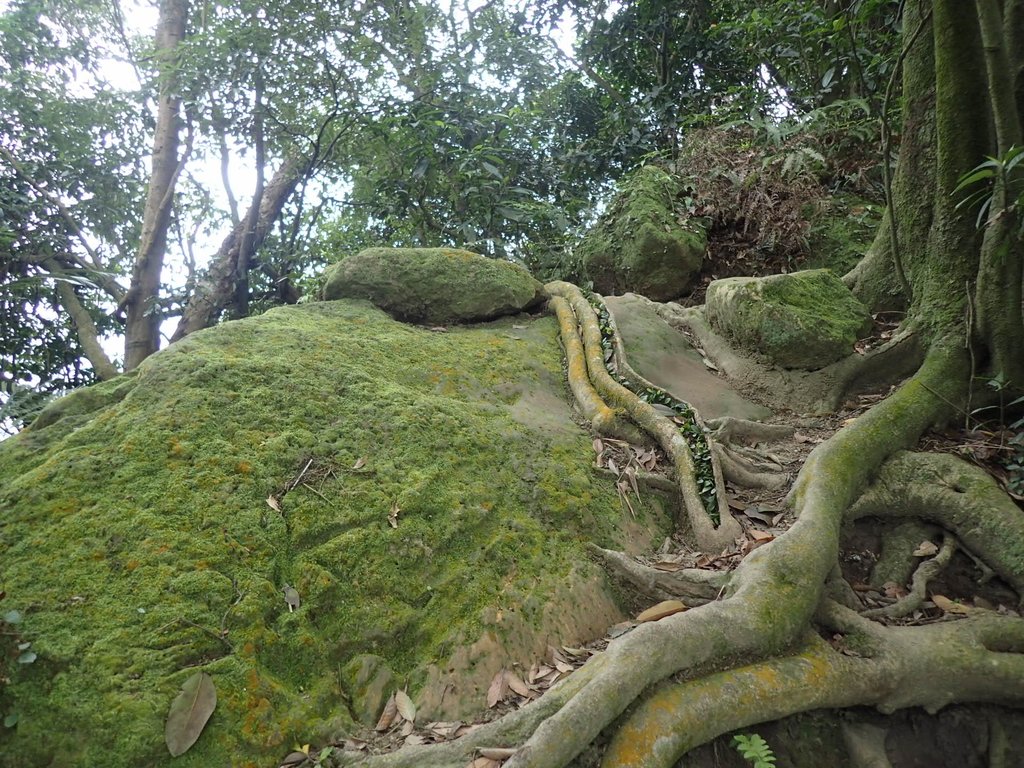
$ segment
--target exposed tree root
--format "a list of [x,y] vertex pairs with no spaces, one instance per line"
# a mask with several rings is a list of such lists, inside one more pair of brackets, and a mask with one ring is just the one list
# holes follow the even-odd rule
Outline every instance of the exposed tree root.
[[904,585],[910,581],[918,561],[913,553],[920,543],[934,535],[935,527],[915,518],[910,518],[897,524],[887,531],[882,541],[880,554],[872,569],[870,580],[871,585],[880,589],[889,583]]
[[875,483],[849,510],[848,519],[853,520],[866,516],[890,517],[914,517],[931,522],[954,534],[965,549],[984,562],[1021,596],[1024,592],[1024,517],[1013,502],[986,472],[952,455],[902,452],[893,457],[883,466]]
[[796,653],[682,683],[662,685],[637,708],[617,732],[605,755],[601,768],[670,768],[687,750],[731,730],[813,709],[873,705],[886,714],[909,706],[921,706],[931,713],[956,700],[1024,704],[1024,620],[990,615],[920,627],[887,628],[859,618],[839,605],[825,604],[821,617],[859,643],[866,655],[856,656],[838,652],[818,637],[807,637]]
[[656,600],[680,599],[689,607],[699,606],[716,599],[726,587],[730,575],[726,572],[697,569],[685,569],[673,572],[662,571],[642,564],[622,553],[591,546],[591,550],[602,562],[611,575],[629,584],[639,593]]
[[913,576],[912,585],[910,593],[891,604],[879,608],[862,611],[861,615],[867,618],[901,618],[909,615],[921,607],[926,597],[926,590],[929,582],[941,573],[949,563],[956,549],[956,543],[954,537],[944,533],[942,546],[935,556],[926,560],[919,565]]
[[784,473],[771,471],[761,471],[755,468],[752,462],[723,445],[714,443],[713,447],[724,478],[735,485],[747,488],[778,489],[783,487],[790,481],[790,476]]
[[625,414],[614,410],[608,406],[598,393],[591,382],[576,317],[566,300],[559,296],[553,296],[548,305],[555,314],[559,324],[561,341],[566,354],[568,383],[578,406],[597,434],[620,439],[639,445],[647,442],[641,430],[629,421]]
[[768,424],[726,416],[706,421],[706,425],[717,440],[723,443],[734,443],[742,441],[751,442],[770,442],[787,439],[792,436],[795,430],[792,426],[781,424]]
[[[724,482],[717,464],[712,460],[716,484],[719,523],[716,527],[707,514],[696,484],[694,460],[691,451],[676,425],[611,377],[606,368],[596,315],[579,288],[571,284],[557,281],[546,285],[556,312],[560,311],[554,299],[563,298],[574,312],[583,340],[582,350],[591,383],[604,402],[628,415],[637,425],[654,438],[672,461],[683,508],[696,545],[703,550],[717,552],[730,545],[743,533],[738,522],[733,518],[723,492]],[[573,360],[569,369],[579,371],[581,364]],[[560,318],[560,326],[564,329],[568,323]],[[566,353],[570,355],[570,345],[566,343]],[[573,351],[578,352],[580,347],[574,346]]]
[[[503,768],[562,768],[577,756],[652,686],[679,673],[694,674],[732,659],[766,659],[786,652],[787,656],[754,668],[765,672],[728,671],[690,683],[711,692],[702,708],[690,703],[660,707],[644,703],[638,711],[670,713],[663,735],[646,755],[672,741],[675,755],[727,730],[825,703],[833,695],[839,707],[860,691],[859,701],[870,701],[889,711],[914,704],[936,707],[953,700],[1017,700],[1023,691],[1024,663],[1014,652],[1024,647],[1024,623],[993,616],[912,630],[937,634],[897,635],[848,611],[832,622],[845,632],[856,631],[874,642],[875,659],[858,659],[838,654],[806,636],[837,558],[840,529],[846,510],[862,492],[881,463],[894,453],[913,444],[927,427],[946,418],[963,395],[969,367],[962,345],[933,346],[920,371],[894,393],[811,453],[789,496],[799,517],[790,531],[750,553],[727,578],[720,600],[635,628],[539,700],[461,740],[438,747],[406,748],[390,755],[362,758],[359,763],[372,766],[442,766],[462,768],[476,746],[520,747]],[[624,732],[615,742],[625,746],[609,753],[609,765],[644,752],[628,748],[633,740]],[[918,645],[926,641],[935,670],[928,667]],[[790,649],[796,641],[808,649],[795,656]],[[654,761],[634,765],[672,765]]]

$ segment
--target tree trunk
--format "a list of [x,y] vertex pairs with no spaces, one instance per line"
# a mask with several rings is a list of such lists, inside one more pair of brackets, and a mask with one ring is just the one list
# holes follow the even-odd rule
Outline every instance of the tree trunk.
[[179,149],[182,123],[180,114],[181,100],[177,70],[178,45],[185,39],[189,0],[162,0],[155,42],[159,81],[158,112],[153,144],[152,169],[144,211],[140,243],[133,268],[131,285],[124,303],[127,317],[125,331],[125,370],[132,370],[159,348],[159,326],[161,317],[156,307],[176,181],[180,171]]
[[[193,332],[213,325],[221,313],[234,299],[237,273],[240,264],[247,264],[260,246],[290,197],[309,170],[309,162],[297,155],[291,153],[283,161],[259,198],[253,200],[246,214],[225,239],[214,257],[206,274],[199,282],[187,306],[171,339],[173,343]],[[249,237],[244,231],[251,221],[256,223]]]

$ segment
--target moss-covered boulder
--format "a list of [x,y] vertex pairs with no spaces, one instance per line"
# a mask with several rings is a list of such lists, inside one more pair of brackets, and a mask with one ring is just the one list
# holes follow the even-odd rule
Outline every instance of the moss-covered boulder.
[[519,312],[540,303],[543,297],[543,286],[522,266],[505,261],[490,259],[470,251],[455,249],[370,248],[362,251],[332,266],[326,273],[323,297],[328,300],[344,298],[367,299],[400,319],[414,322],[438,325],[491,319]]
[[683,190],[679,181],[655,165],[641,167],[621,182],[615,199],[610,208],[577,246],[577,256],[597,292],[608,295],[635,292],[658,302],[679,297],[690,290],[701,268],[706,247],[706,235],[703,228],[689,216],[679,202]]
[[851,353],[856,340],[870,332],[873,318],[837,276],[826,268],[764,277],[734,277],[714,281],[708,286],[705,307],[707,318],[716,329],[750,351],[763,354],[782,367],[812,370],[836,361]]
[[[426,719],[451,719],[484,710],[487,685],[501,667],[537,662],[551,644],[578,644],[623,618],[600,569],[584,556],[586,541],[621,548],[628,530],[658,541],[670,526],[649,495],[637,521],[625,516],[612,483],[593,475],[591,438],[574,423],[566,395],[556,325],[550,317],[455,327],[443,334],[398,322],[364,301],[343,300],[283,308],[194,334],[149,359],[134,373],[52,406],[31,429],[0,443],[0,614],[20,611],[17,635],[0,638],[4,655],[29,641],[36,661],[0,667],[11,682],[0,686],[0,715],[18,722],[0,730],[0,765],[126,767],[170,765],[163,722],[183,682],[200,669],[212,676],[218,705],[196,745],[173,766],[272,766],[297,743],[322,743],[369,720],[392,685],[409,690]],[[299,592],[299,606],[292,611],[282,591],[287,583]]]

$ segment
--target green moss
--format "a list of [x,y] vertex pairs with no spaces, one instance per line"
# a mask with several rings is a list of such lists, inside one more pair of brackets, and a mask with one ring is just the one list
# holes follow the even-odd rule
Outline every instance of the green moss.
[[783,367],[813,369],[838,360],[852,352],[855,341],[870,331],[872,320],[866,308],[855,298],[838,277],[827,270],[821,269],[757,278],[737,277],[714,281],[709,285],[705,305],[708,318],[716,328],[750,349],[764,354]]
[[402,319],[436,325],[493,318],[516,313],[542,300],[542,286],[521,266],[503,260],[491,259],[469,251],[446,248],[369,248],[341,261],[327,270],[323,292],[324,299],[354,298],[366,299]]
[[679,199],[683,191],[680,182],[658,167],[650,165],[637,169],[620,183],[616,198],[609,210],[579,244],[575,250],[596,290],[606,295],[634,291],[656,300],[676,298],[687,290],[700,269],[706,244],[706,233],[680,206]]
[[870,247],[882,219],[884,207],[855,197],[839,196],[831,199],[829,205],[823,211],[813,211],[809,217],[811,226],[808,235],[808,244],[811,255],[801,267],[805,269],[826,268],[841,277],[853,269]]
[[[143,363],[136,376],[98,389],[118,396],[0,443],[0,543],[6,608],[24,612],[21,631],[40,656],[0,692],[0,712],[20,714],[17,728],[0,731],[0,754],[26,765],[160,765],[169,759],[161,736],[167,708],[184,679],[197,666],[212,674],[220,697],[217,711],[197,745],[175,765],[264,765],[312,733],[346,727],[340,670],[353,656],[370,652],[383,658],[399,679],[419,679],[421,669],[480,632],[481,612],[513,592],[540,597],[554,593],[588,538],[615,547],[623,512],[610,484],[591,476],[589,436],[572,427],[565,404],[565,429],[540,429],[514,417],[516,396],[540,390],[564,404],[560,353],[554,321],[544,317],[514,331],[509,320],[439,334],[401,324],[362,302],[338,301],[283,309],[195,334]],[[280,591],[287,582],[302,596],[300,609],[289,613]],[[398,528],[387,522],[397,504]],[[282,511],[267,505],[273,493]]]

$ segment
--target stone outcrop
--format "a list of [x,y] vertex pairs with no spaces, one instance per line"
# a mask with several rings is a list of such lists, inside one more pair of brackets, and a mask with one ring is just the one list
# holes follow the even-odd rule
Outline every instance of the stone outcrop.
[[543,287],[524,267],[510,262],[492,259],[466,250],[443,248],[424,249],[406,248],[368,248],[328,268],[322,296],[328,300],[346,298],[366,299],[400,319],[412,322],[436,325],[485,320],[516,313],[538,304],[543,298]]
[[872,319],[867,309],[851,293],[841,280],[828,270],[820,269],[763,277],[734,277],[713,281],[708,287],[705,302],[706,317],[715,329],[749,351],[762,354],[783,368],[815,370],[851,354],[855,341],[871,332]]
[[610,208],[577,246],[576,253],[595,291],[607,295],[635,292],[658,302],[679,297],[690,290],[701,268],[706,247],[706,235],[702,227],[688,216],[678,201],[682,193],[681,183],[658,167],[649,165],[640,168],[623,181]]

